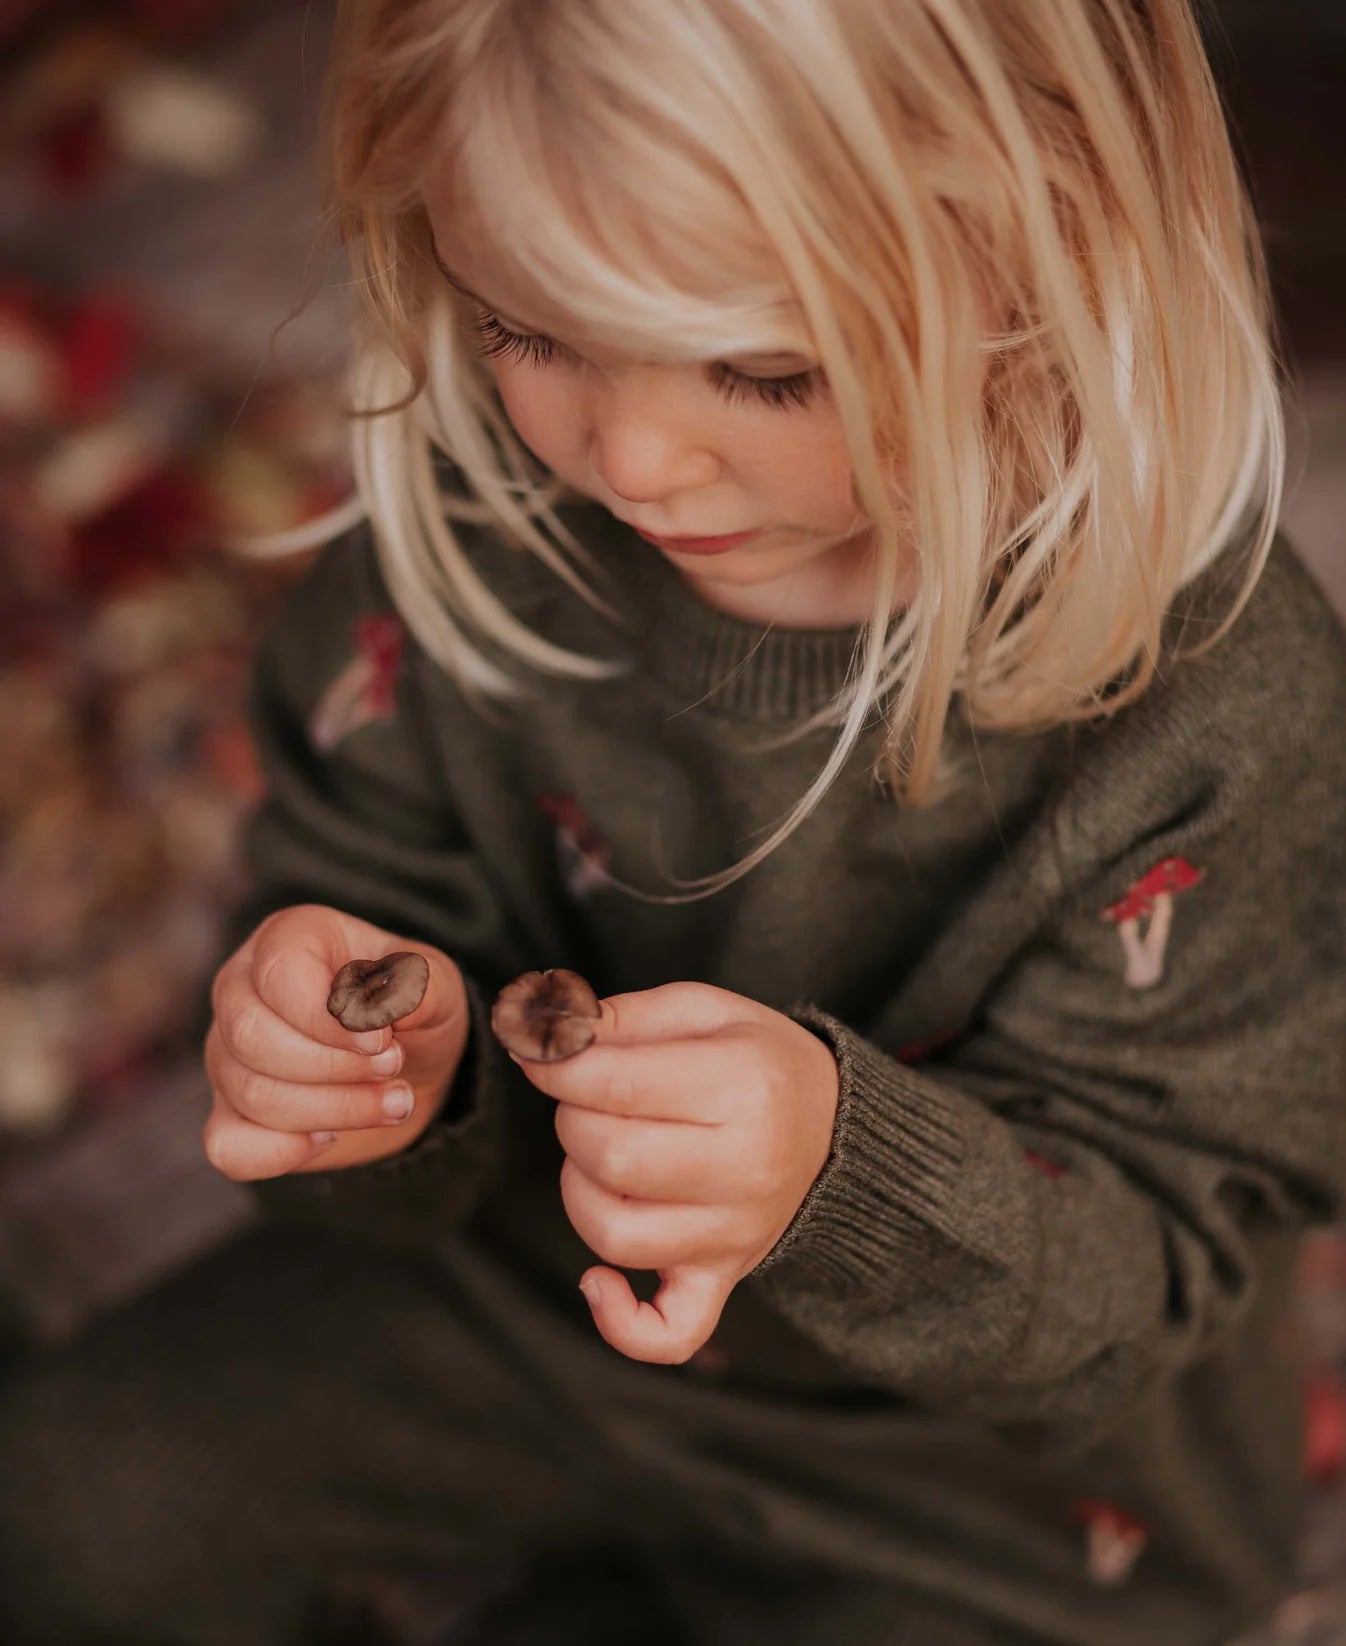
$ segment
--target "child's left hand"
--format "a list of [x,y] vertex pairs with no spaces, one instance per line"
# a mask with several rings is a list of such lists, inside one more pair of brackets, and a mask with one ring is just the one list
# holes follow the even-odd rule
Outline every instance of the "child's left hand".
[[838,1071],[828,1045],[792,1019],[747,998],[709,985],[681,982],[605,999],[593,1044],[574,1057],[553,1064],[515,1058],[535,1087],[559,1100],[555,1127],[567,1157],[560,1179],[566,1214],[585,1243],[609,1264],[659,1272],[661,1286],[653,1303],[639,1302],[617,1267],[592,1267],[581,1280],[602,1337],[633,1360],[683,1363],[710,1337],[732,1288],[766,1256],[785,1232],[829,1156],[838,1099]]

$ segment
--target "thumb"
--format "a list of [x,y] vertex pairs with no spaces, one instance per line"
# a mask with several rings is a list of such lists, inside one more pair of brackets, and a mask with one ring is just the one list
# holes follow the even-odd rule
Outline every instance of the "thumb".
[[[408,939],[337,909],[322,905],[294,905],[269,915],[234,957],[247,968],[255,991],[272,1010],[311,1038],[330,1046],[349,1046],[352,1032],[341,1027],[326,1008],[336,972],[353,960],[378,960],[391,951],[410,950],[420,953],[429,966],[428,988],[416,1008],[396,1021],[397,1033],[423,1028],[440,1029],[467,1017],[463,980],[455,963],[437,947]],[[391,1038],[383,1031],[366,1031],[379,1036],[385,1047]]]
[[682,1267],[659,1271],[661,1285],[653,1302],[638,1302],[625,1276],[615,1269],[599,1267],[588,1270],[579,1283],[592,1308],[597,1329],[611,1346],[634,1360],[663,1364],[681,1364],[705,1344],[715,1329],[733,1284],[724,1274],[704,1268]]

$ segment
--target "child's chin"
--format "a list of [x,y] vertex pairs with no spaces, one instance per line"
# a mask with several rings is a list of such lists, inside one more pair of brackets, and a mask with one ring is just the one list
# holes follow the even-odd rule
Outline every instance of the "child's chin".
[[677,559],[679,569],[692,572],[701,580],[722,582],[745,586],[765,586],[798,570],[817,557],[818,550],[797,540],[775,544],[754,541],[715,556],[693,557],[687,556]]
[[780,574],[780,566],[769,566],[761,556],[755,563],[751,556],[752,544],[713,556],[669,556],[670,560],[683,572],[694,576],[699,582],[732,584],[738,586],[753,586],[770,582]]

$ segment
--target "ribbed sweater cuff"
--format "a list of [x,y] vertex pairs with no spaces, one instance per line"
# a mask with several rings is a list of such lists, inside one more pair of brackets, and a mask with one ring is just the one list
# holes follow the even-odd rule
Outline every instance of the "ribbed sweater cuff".
[[849,1289],[891,1276],[895,1259],[917,1252],[934,1231],[951,1232],[951,1197],[963,1157],[964,1141],[958,1099],[919,1077],[827,1013],[810,1006],[798,1006],[787,1014],[829,1044],[840,1071],[838,1105],[830,1156],[787,1231],[753,1273],[788,1268],[790,1278],[816,1289]]

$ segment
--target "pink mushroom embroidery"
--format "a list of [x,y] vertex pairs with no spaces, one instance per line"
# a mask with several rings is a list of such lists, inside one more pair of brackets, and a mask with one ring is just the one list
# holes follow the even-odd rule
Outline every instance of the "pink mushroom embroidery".
[[1129,1579],[1149,1539],[1148,1528],[1134,1516],[1114,1504],[1088,1498],[1076,1504],[1071,1517],[1086,1528],[1088,1569],[1093,1580],[1102,1586],[1115,1587]]
[[388,613],[360,618],[355,627],[356,655],[330,684],[315,709],[310,722],[310,736],[315,747],[328,752],[353,731],[372,720],[392,720],[396,702],[395,688],[402,662],[405,639],[405,628],[395,615]]
[[[1180,856],[1162,860],[1133,884],[1122,899],[1102,912],[1101,920],[1117,924],[1126,961],[1125,981],[1128,987],[1138,989],[1153,987],[1161,980],[1171,927],[1173,898],[1199,883],[1205,875]],[[1143,937],[1140,927],[1141,920],[1149,921]]]

